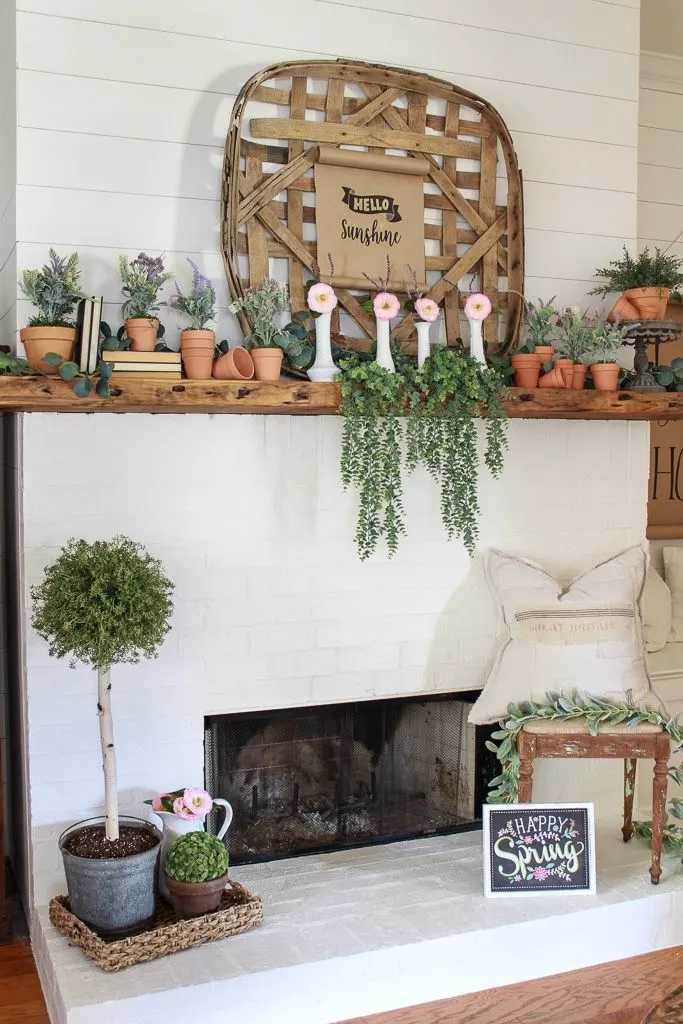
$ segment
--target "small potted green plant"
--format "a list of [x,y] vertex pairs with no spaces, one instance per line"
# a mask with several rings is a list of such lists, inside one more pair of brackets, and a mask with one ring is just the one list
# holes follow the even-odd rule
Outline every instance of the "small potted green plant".
[[165,880],[172,905],[178,917],[184,919],[198,916],[215,911],[218,907],[228,878],[228,853],[223,843],[215,836],[205,832],[194,831],[178,837],[171,845],[165,863]]
[[171,273],[165,271],[162,258],[140,253],[134,260],[128,260],[123,254],[119,258],[121,287],[125,300],[122,305],[125,332],[131,343],[130,347],[134,351],[152,352],[155,348],[159,326],[157,314],[162,303],[159,297],[164,284],[172,277]]
[[97,703],[104,778],[104,816],[79,823],[67,829],[60,838],[71,908],[76,916],[102,935],[124,935],[143,928],[155,911],[154,881],[162,834],[148,821],[119,816],[114,735],[111,708],[111,668],[114,664],[139,662],[140,657],[154,657],[170,627],[172,583],[166,578],[161,563],[132,540],[120,536],[108,541],[69,540],[54,563],[47,567],[42,582],[31,590],[34,630],[48,642],[51,656],[69,658],[72,668],[79,660],[97,671]]
[[76,252],[67,257],[59,257],[52,247],[49,251],[49,262],[40,269],[28,269],[23,271],[19,285],[22,292],[38,310],[37,314],[29,319],[28,325],[19,332],[29,366],[47,373],[57,374],[56,364],[46,362],[44,357],[49,353],[60,357],[67,362],[73,358],[77,332],[73,316],[76,304],[82,296],[80,285],[79,256]]
[[187,294],[183,294],[176,280],[175,285],[176,293],[172,297],[169,304],[188,317],[191,323],[190,328],[181,332],[180,337],[181,352],[186,376],[190,379],[207,379],[211,378],[216,347],[215,332],[207,328],[207,324],[216,319],[215,305],[216,296],[213,284],[199,269],[196,263],[187,258],[193,272],[191,291]]
[[310,316],[309,311],[301,311],[294,314],[293,321],[282,327],[276,322],[289,305],[288,290],[286,284],[270,279],[264,279],[258,285],[248,289],[229,306],[230,311],[236,314],[243,313],[252,331],[245,338],[246,345],[251,351],[256,379],[260,381],[279,381],[284,354],[291,358],[291,364],[301,369],[312,362],[314,354],[313,346],[307,344],[308,330],[303,326]]
[[589,355],[593,333],[587,316],[581,314],[578,307],[565,309],[559,317],[556,330],[557,352],[559,358],[557,363],[561,368],[565,359],[567,364],[567,370],[571,369],[571,389],[580,390],[584,388],[587,369],[586,359]]
[[558,314],[553,304],[554,296],[546,301],[539,298],[537,303],[524,299],[524,337],[522,343],[511,356],[511,362],[514,372],[514,381],[517,387],[537,388],[540,370],[552,361],[554,350],[552,338]]
[[596,390],[610,391],[617,391],[620,368],[617,361],[617,352],[625,344],[629,330],[633,327],[633,323],[628,323],[623,326],[611,323],[601,318],[595,322],[591,330],[589,345],[592,360],[590,368],[594,386]]
[[605,280],[590,293],[604,297],[608,294],[620,292],[620,296],[609,314],[608,319],[636,320],[665,318],[667,304],[672,290],[683,283],[682,260],[673,254],[667,255],[656,247],[653,255],[647,247],[635,259],[624,245],[622,258],[610,261],[607,267],[596,269],[595,276]]

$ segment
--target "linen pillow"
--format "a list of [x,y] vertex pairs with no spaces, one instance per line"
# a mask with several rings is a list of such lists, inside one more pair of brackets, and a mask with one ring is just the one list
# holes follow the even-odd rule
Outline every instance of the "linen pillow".
[[672,597],[670,589],[656,570],[650,566],[647,573],[641,601],[641,614],[645,647],[649,654],[663,649],[668,642],[672,624]]
[[663,548],[663,553],[666,583],[670,589],[672,601],[672,614],[671,631],[669,637],[669,642],[683,642],[683,547],[667,546]]
[[643,638],[639,607],[648,561],[646,549],[639,547],[630,549],[576,578],[566,590],[549,574],[536,565],[498,551],[490,551],[487,558],[487,576],[496,596],[509,634],[499,652],[486,685],[469,714],[471,724],[487,724],[506,718],[508,703],[532,699],[542,701],[548,691],[569,693],[575,689],[616,700],[639,702],[650,695],[650,684],[644,660]]

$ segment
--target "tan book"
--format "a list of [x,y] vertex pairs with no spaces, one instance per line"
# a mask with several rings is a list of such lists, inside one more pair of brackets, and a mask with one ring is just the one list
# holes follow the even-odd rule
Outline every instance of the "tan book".
[[110,379],[110,383],[123,383],[127,381],[138,380],[162,380],[168,382],[180,381],[182,377],[180,372],[161,372],[157,371],[134,371],[118,372],[114,371]]
[[103,362],[108,362],[134,365],[142,363],[160,366],[164,366],[180,367],[181,363],[181,354],[178,352],[145,352],[123,351],[103,351],[102,356]]

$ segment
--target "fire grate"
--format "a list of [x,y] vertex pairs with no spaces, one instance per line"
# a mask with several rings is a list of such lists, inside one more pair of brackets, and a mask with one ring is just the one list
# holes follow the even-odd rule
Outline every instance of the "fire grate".
[[487,780],[497,772],[483,743],[491,730],[468,725],[468,712],[478,693],[464,693],[423,698],[389,699],[305,708],[207,717],[205,737],[205,770],[207,790],[230,801],[235,813],[228,840],[232,863],[245,863],[305,853],[478,828]]

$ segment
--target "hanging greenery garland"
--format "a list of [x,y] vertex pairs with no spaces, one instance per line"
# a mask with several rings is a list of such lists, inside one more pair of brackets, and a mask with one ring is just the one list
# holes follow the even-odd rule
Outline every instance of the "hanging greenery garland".
[[502,402],[504,379],[498,371],[484,366],[459,349],[437,346],[421,368],[399,357],[396,374],[353,355],[341,361],[341,411],[344,418],[341,449],[341,475],[344,486],[356,486],[360,498],[355,542],[361,559],[366,559],[384,538],[390,555],[396,552],[399,536],[405,533],[402,475],[404,465],[409,472],[423,464],[440,488],[442,522],[449,538],[460,537],[470,555],[478,537],[478,494],[479,456],[475,421],[485,413],[486,450],[483,461],[495,478],[501,473],[507,442],[507,421]]

